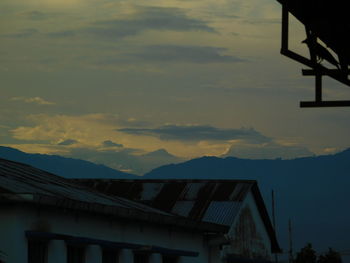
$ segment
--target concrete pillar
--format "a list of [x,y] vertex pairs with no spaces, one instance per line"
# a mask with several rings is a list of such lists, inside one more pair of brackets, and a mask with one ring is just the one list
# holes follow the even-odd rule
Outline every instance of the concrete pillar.
[[120,249],[119,254],[119,262],[124,263],[133,263],[134,257],[133,251],[130,249]]
[[51,240],[48,244],[48,262],[51,263],[66,263],[67,259],[67,250],[66,243],[62,240]]
[[150,255],[149,259],[149,263],[161,263],[163,262],[162,257],[162,256],[163,255],[154,253]]
[[85,254],[86,263],[102,263],[102,250],[100,246],[98,245],[90,245],[86,247]]

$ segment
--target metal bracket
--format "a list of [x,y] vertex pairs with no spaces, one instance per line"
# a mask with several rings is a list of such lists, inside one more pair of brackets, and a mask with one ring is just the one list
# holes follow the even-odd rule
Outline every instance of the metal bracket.
[[[281,49],[280,53],[285,56],[290,58],[310,68],[306,70],[302,70],[302,74],[305,76],[315,76],[315,101],[304,101],[300,102],[300,107],[337,107],[350,106],[350,100],[334,101],[322,101],[322,76],[326,75],[344,84],[345,85],[350,86],[350,80],[346,77],[349,75],[348,71],[345,77],[343,72],[338,69],[329,69],[316,61],[314,50],[310,49],[310,55],[311,59],[305,57],[294,52],[290,50],[288,46],[289,34],[289,12],[286,4],[282,4],[282,20]],[[310,34],[310,30],[306,29],[307,34]]]

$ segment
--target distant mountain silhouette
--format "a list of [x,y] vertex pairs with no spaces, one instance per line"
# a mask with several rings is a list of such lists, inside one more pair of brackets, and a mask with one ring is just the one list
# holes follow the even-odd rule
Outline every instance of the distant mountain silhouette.
[[55,155],[35,154],[31,154],[23,152],[13,148],[0,146],[0,158],[2,158],[27,164],[63,177],[70,178],[135,178],[139,178],[138,176],[113,169],[103,165],[99,165],[94,163],[82,160],[70,158],[67,158]]
[[176,158],[176,157],[167,152],[165,149],[158,149],[158,150],[144,154],[144,155],[141,156],[146,157],[152,157],[169,158]]
[[147,153],[141,154],[136,153],[131,149],[127,149],[120,150],[110,149],[98,150],[82,148],[76,148],[65,154],[65,157],[86,160],[95,163],[103,164],[111,168],[118,170],[123,171],[134,174],[141,175],[146,173],[159,166],[168,164],[173,163],[177,163],[185,161],[185,159],[172,155],[164,149],[159,149],[155,151]]
[[141,174],[143,174],[150,171],[156,167],[158,167],[162,165],[174,163],[179,163],[185,161],[185,159],[181,158],[180,158],[169,153],[164,149],[158,149],[158,150],[141,155],[137,156],[135,156],[136,161],[137,161],[139,169],[137,171]]
[[267,206],[271,211],[271,190],[274,189],[276,198],[277,233],[284,248],[288,250],[288,230],[287,225],[288,219],[292,218],[294,245],[299,248],[310,242],[321,251],[330,247],[341,250],[349,249],[350,237],[350,149],[336,154],[301,158],[289,160],[276,159],[272,160],[253,160],[230,157],[223,158],[211,157],[204,157],[177,164],[168,165],[157,168],[149,173],[145,174],[144,178],[154,179],[159,178],[214,179],[254,179],[258,181],[260,189],[264,197]]

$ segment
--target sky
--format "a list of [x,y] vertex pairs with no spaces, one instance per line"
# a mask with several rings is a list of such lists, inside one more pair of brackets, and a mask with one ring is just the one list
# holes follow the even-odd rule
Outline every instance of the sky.
[[[312,77],[301,77],[301,65],[280,55],[281,7],[276,0],[147,0],[0,0],[0,145],[12,147],[31,153],[57,154],[88,159],[108,153],[127,158],[162,149],[175,156],[187,159],[202,156],[234,156],[246,158],[287,158],[334,153],[350,147],[350,108],[329,108],[299,109],[299,101],[313,100],[314,85]],[[307,54],[306,46],[300,42],[306,37],[302,25],[291,17],[290,48],[302,54]],[[350,99],[350,89],[330,80],[325,80],[325,99]],[[119,165],[113,168],[128,169]]]

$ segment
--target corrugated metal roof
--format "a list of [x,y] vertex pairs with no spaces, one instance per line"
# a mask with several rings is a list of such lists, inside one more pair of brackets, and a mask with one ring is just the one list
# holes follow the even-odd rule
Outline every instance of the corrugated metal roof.
[[100,191],[105,194],[122,196],[145,203],[159,209],[175,214],[183,216],[199,221],[203,221],[226,225],[230,225],[233,221],[236,214],[234,207],[238,206],[242,201],[255,181],[246,181],[236,180],[224,181],[202,180],[130,180],[78,179],[77,181]]
[[161,214],[166,215],[170,215],[170,214],[143,204],[115,196],[112,198],[97,192],[93,192],[80,185],[75,184],[71,181],[30,166],[23,164],[2,159],[0,159],[0,193],[17,194],[17,197],[24,194],[51,196],[83,202],[94,203],[111,206],[115,206],[130,209],[136,209],[141,211]]
[[241,206],[241,202],[229,201],[212,201],[208,207],[203,217],[203,221],[209,222],[216,223],[229,226],[233,224],[235,218],[238,213]]
[[198,222],[205,222],[219,224],[225,226],[230,226],[234,221],[245,197],[250,190],[253,195],[265,226],[271,239],[273,252],[279,252],[280,250],[276,237],[275,232],[273,228],[263,200],[255,180],[195,180],[173,179],[138,179],[134,180],[116,179],[73,179],[77,182],[98,190],[106,194],[123,196],[135,200],[140,201],[146,204],[165,211],[192,219]]
[[[188,218],[178,216],[140,202],[130,200],[125,197],[132,197],[135,200],[140,199],[140,185],[120,184],[117,186],[113,183],[107,182],[103,187],[105,194],[87,187],[70,180],[64,178],[24,164],[7,160],[0,158],[0,202],[27,202],[71,209],[76,210],[80,210],[102,214],[106,214],[122,218],[145,221],[152,223],[169,225],[192,229],[194,231],[223,233],[228,229],[220,225],[203,222],[199,223]],[[148,189],[145,198],[153,198],[154,196],[148,194],[163,189],[157,185],[150,184],[145,188]],[[115,195],[105,195],[112,193],[116,193],[116,186],[124,196]]]

